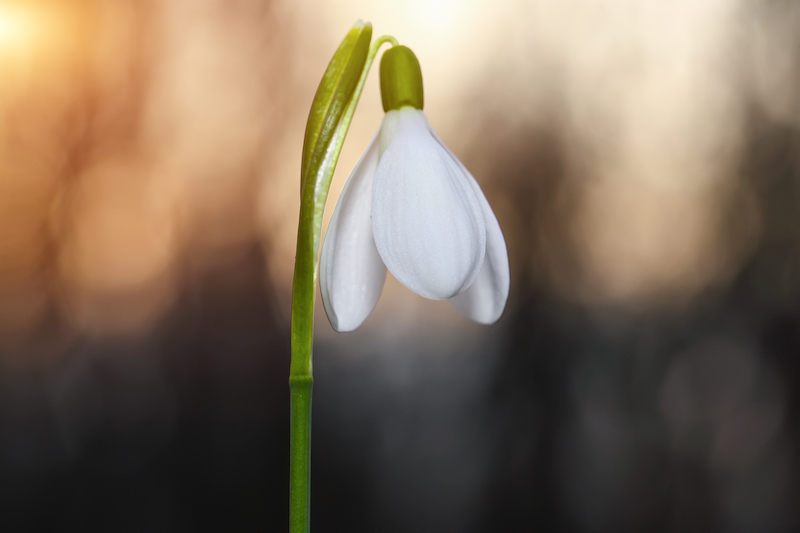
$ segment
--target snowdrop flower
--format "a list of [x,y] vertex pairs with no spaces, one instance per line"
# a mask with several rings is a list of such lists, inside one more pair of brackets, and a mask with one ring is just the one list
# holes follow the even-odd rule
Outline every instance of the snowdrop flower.
[[417,294],[430,299],[446,299],[466,317],[487,325],[500,319],[506,304],[510,279],[506,244],[496,217],[475,179],[432,129],[423,112],[423,90],[419,64],[411,49],[395,45],[384,54],[380,71],[383,106],[386,114],[377,133],[349,177],[338,201],[323,243],[320,267],[321,294],[328,318],[336,331],[350,331],[360,326],[376,305],[383,287],[387,268],[402,283]]

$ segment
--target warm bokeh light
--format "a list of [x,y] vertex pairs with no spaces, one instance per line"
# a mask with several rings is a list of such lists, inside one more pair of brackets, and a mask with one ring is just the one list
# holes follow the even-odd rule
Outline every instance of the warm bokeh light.
[[63,68],[65,63],[75,59],[76,44],[81,38],[77,33],[88,29],[81,25],[86,22],[92,7],[80,0],[73,3],[63,2],[49,2],[38,0],[1,0],[0,5],[0,74],[7,76],[17,70],[37,69],[42,65],[50,63],[50,68]]
[[33,37],[34,23],[31,19],[31,15],[22,10],[19,6],[0,4],[0,55],[6,49],[12,49],[21,47],[26,45],[29,40]]
[[79,183],[62,201],[64,226],[60,232],[62,243],[58,263],[65,289],[65,313],[86,330],[110,333],[139,331],[154,324],[168,307],[176,289],[175,269],[179,250],[177,240],[176,216],[174,202],[153,184],[165,175],[155,175],[152,169],[142,168],[136,158],[119,157],[97,164],[78,177]]

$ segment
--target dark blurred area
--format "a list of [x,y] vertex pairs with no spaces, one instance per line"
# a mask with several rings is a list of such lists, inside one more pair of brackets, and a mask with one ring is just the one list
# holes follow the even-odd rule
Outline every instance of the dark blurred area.
[[[303,128],[316,85],[341,37],[359,17],[416,50],[426,79],[426,115],[481,183],[507,237],[512,271],[511,297],[504,317],[490,328],[468,323],[444,302],[426,301],[389,279],[377,309],[358,332],[334,334],[318,305],[315,354],[312,525],[318,532],[793,532],[800,527],[800,4],[792,0],[476,2],[416,0],[403,2],[207,0],[1,0],[0,5],[0,531],[283,531],[287,530],[289,311]],[[372,72],[340,160],[327,212],[381,119],[376,74]]]

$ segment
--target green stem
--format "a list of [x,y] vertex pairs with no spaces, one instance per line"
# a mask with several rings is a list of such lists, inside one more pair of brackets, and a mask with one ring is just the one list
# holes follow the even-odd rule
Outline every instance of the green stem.
[[290,377],[290,418],[291,422],[290,433],[290,521],[289,532],[305,533],[309,531],[310,525],[310,449],[312,380],[310,376]]
[[[310,480],[311,406],[313,383],[312,369],[313,323],[314,305],[316,293],[318,252],[320,239],[321,211],[312,206],[301,205],[293,287],[291,337],[292,351],[290,371],[290,533],[308,533],[310,528]],[[327,174],[318,182],[328,185],[334,170],[368,73],[380,46],[389,41],[395,47],[398,43],[392,36],[382,36],[372,44],[356,88],[340,121],[323,161],[318,170]]]

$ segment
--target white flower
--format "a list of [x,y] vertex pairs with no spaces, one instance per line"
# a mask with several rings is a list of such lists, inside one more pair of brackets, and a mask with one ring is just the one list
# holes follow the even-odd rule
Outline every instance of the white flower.
[[506,244],[498,222],[478,184],[469,172],[436,135],[421,110],[406,106],[386,114],[378,131],[348,179],[338,201],[323,244],[320,267],[321,294],[328,318],[336,331],[350,331],[358,327],[373,310],[381,293],[387,269],[409,289],[429,299],[447,299],[462,314],[480,323],[491,324],[499,319],[506,305],[510,279]]

